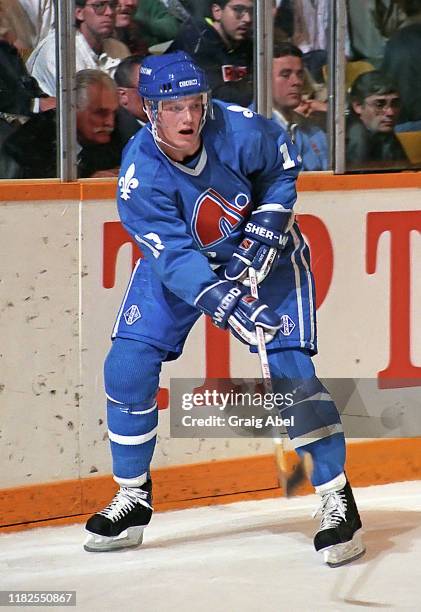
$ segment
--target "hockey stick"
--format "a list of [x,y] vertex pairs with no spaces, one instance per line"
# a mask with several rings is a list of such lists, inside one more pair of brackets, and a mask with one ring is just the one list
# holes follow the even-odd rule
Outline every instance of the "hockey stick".
[[[272,438],[274,445],[275,458],[277,471],[278,481],[284,492],[287,497],[291,496],[296,487],[300,485],[305,479],[311,476],[313,466],[310,453],[306,453],[289,477],[287,475],[285,452],[282,437],[280,437],[274,426]],[[264,329],[260,326],[256,326],[256,333],[258,345],[258,351],[264,387],[266,393],[273,394],[273,389],[264,336]],[[256,273],[255,268],[249,267],[250,292],[252,296],[258,299],[259,297]]]

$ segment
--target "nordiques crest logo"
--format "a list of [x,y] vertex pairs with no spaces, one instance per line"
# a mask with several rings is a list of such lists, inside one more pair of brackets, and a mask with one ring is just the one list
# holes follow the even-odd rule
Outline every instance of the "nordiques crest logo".
[[232,231],[242,222],[248,212],[250,201],[247,195],[241,192],[235,196],[234,204],[230,202],[213,189],[209,188],[199,196],[196,202],[191,222],[191,227],[193,235],[195,239],[201,248],[208,248],[217,244],[229,236]]

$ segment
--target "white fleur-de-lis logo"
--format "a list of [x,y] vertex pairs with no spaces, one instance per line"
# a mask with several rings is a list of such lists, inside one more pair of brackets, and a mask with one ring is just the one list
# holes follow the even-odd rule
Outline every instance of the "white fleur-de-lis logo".
[[126,201],[130,198],[131,189],[135,189],[139,186],[139,182],[137,178],[134,178],[135,169],[135,165],[133,162],[128,168],[124,176],[125,177],[121,176],[118,183],[121,190],[121,198]]

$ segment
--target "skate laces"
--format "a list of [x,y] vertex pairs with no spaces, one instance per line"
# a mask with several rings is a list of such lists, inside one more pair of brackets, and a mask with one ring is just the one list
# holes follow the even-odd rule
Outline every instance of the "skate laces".
[[346,520],[347,502],[345,492],[342,488],[342,490],[329,492],[322,494],[321,503],[318,509],[313,514],[313,518],[321,514],[321,525],[320,530],[337,527],[341,522]]
[[121,487],[109,505],[103,510],[98,513],[103,516],[114,522],[122,518],[128,514],[130,510],[134,509],[137,504],[140,504],[148,508],[152,508],[148,502],[148,492],[140,488],[135,488]]

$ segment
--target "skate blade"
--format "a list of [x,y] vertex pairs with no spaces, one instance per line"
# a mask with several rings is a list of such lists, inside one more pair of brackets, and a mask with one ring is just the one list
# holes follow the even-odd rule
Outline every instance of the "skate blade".
[[144,527],[130,527],[117,536],[113,537],[108,537],[89,532],[83,546],[84,550],[90,552],[103,552],[120,549],[138,546],[142,544],[143,538]]
[[354,535],[351,541],[334,545],[321,551],[323,555],[324,562],[330,567],[337,567],[351,562],[363,556],[365,552],[365,547],[363,543],[361,530],[358,530]]

